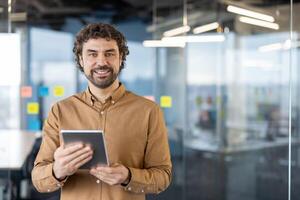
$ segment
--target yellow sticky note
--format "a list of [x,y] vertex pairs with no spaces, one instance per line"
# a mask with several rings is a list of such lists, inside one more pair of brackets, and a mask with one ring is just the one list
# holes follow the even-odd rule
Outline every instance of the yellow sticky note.
[[160,103],[161,107],[165,108],[169,108],[172,107],[172,97],[170,96],[161,96],[160,101]]
[[31,102],[27,104],[27,114],[38,114],[39,112],[39,104],[35,102]]
[[54,96],[59,97],[64,95],[64,87],[62,86],[55,86],[53,90]]

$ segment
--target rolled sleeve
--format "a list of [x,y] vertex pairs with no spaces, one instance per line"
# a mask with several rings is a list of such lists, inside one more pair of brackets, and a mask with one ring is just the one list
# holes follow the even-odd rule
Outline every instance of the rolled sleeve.
[[138,193],[159,193],[165,190],[169,185],[171,181],[172,173],[172,167],[169,148],[167,130],[164,123],[163,114],[158,105],[153,111],[150,116],[149,121],[149,129],[147,145],[145,155],[144,163],[145,169],[140,169],[132,167],[128,167],[131,173],[131,179],[128,185],[124,189],[131,192]]
[[59,127],[58,106],[56,103],[51,109],[51,110],[43,128],[42,142],[37,156],[34,165],[32,172],[32,182],[36,189],[40,192],[52,192],[62,187],[66,179],[62,181],[59,181],[54,177],[52,172],[54,159],[54,154],[55,150],[59,147],[60,143],[59,134]]
[[38,170],[34,170],[33,173],[32,178],[33,176],[33,181],[34,185],[39,192],[52,192],[57,190],[61,188],[67,180],[67,178],[61,181],[57,180],[54,176],[52,172],[53,167],[53,163],[49,164],[41,167],[40,166]]
[[123,188],[127,191],[137,193],[146,193],[144,194],[153,193],[159,193],[163,191],[167,188],[170,183],[171,179],[171,171],[169,167],[164,168],[166,169],[159,168],[151,169],[143,169],[129,168],[131,172],[132,176],[130,181],[128,185]]

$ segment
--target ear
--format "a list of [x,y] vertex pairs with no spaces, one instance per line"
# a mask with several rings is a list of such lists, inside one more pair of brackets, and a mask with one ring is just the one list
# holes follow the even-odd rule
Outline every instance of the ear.
[[119,61],[119,65],[120,67],[123,59],[123,55],[124,54],[120,53]]
[[78,56],[79,58],[80,67],[83,69],[83,60],[81,55]]

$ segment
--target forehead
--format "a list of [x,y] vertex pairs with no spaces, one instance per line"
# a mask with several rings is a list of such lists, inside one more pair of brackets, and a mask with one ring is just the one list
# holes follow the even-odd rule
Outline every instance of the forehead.
[[90,39],[86,42],[83,43],[83,51],[89,50],[90,49],[98,51],[104,51],[114,49],[117,51],[118,51],[117,41],[116,43],[116,41],[112,39],[108,40],[104,38],[99,38],[95,39]]

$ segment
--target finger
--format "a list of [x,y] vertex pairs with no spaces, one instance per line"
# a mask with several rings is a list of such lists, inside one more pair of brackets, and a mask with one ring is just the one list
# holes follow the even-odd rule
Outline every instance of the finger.
[[66,156],[71,154],[83,148],[85,146],[81,143],[79,144],[78,144],[74,145],[76,144],[66,147],[62,150],[60,155],[62,156]]
[[82,142],[72,142],[70,143],[64,144],[63,146],[64,148],[68,148],[68,147],[76,145],[83,144]]
[[119,173],[119,170],[117,168],[111,167],[98,166],[96,169],[98,170],[96,171],[103,172],[109,174],[114,174]]
[[110,185],[114,185],[118,184],[117,180],[109,178],[100,178],[100,180]]
[[93,167],[93,168],[90,169],[90,173],[94,175],[98,174],[98,170],[95,170],[97,169]]
[[80,161],[75,164],[76,169],[80,168],[80,167],[92,159],[92,155],[89,156]]
[[118,176],[120,175],[116,174],[109,174],[102,172],[98,172],[98,175],[103,178],[114,179]]
[[96,177],[100,179],[104,178],[113,179],[114,179],[116,175],[110,174],[104,173],[106,172],[99,171],[95,169],[91,169],[90,171],[90,175],[91,174]]
[[67,163],[71,164],[69,165],[75,165],[79,162],[80,162],[86,158],[90,156],[92,156],[92,151],[88,151],[86,152],[81,154],[75,157]]
[[88,147],[86,147],[73,153],[66,156],[65,157],[64,162],[67,163],[68,163],[79,157],[84,154],[88,153],[92,153],[92,150]]

